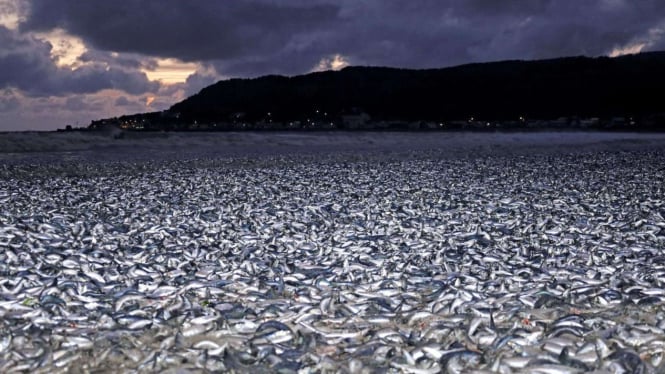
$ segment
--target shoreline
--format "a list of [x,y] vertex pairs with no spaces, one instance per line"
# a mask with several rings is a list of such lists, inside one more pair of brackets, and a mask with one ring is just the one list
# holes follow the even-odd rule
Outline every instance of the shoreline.
[[614,142],[636,142],[665,145],[665,133],[576,131],[476,132],[463,131],[437,132],[388,132],[360,131],[308,132],[275,131],[270,132],[195,132],[126,133],[122,138],[114,138],[113,134],[76,132],[0,133],[0,155],[36,153],[80,152],[92,151],[96,153],[108,151],[152,152],[161,150],[170,151],[175,149],[182,151],[204,150],[213,153],[244,155],[273,148],[269,151],[278,154],[296,152],[310,148],[325,148],[330,151],[403,149],[442,148],[464,148],[480,146],[507,146],[512,147],[565,145],[581,145]]

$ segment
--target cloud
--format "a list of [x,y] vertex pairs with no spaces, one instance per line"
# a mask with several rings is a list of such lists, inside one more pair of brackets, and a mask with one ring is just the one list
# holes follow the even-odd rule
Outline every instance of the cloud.
[[619,1],[566,1],[536,0],[532,1],[510,0],[499,1],[487,0],[429,1],[410,2],[408,7],[393,1],[383,2],[369,0],[355,4],[352,10],[344,13],[346,21],[345,32],[331,34],[326,43],[330,43],[335,51],[349,57],[353,61],[367,64],[422,68],[447,66],[470,62],[510,59],[534,59],[576,55],[601,55],[609,53],[617,44],[623,44],[648,31],[651,26],[665,19],[665,9],[659,1],[654,0],[626,3]]
[[63,28],[85,39],[93,48],[105,50],[140,53],[163,58],[174,57],[186,61],[193,61],[231,58],[258,52],[265,53],[282,47],[294,33],[305,32],[327,25],[336,18],[337,7],[331,4],[308,5],[300,0],[300,5],[270,1],[233,1],[215,2],[200,0],[184,2],[177,0],[158,0],[94,1],[74,2],[67,0],[33,0],[27,20],[20,25],[23,31],[45,31],[57,28]]
[[14,111],[20,108],[21,104],[18,98],[15,93],[10,90],[5,90],[0,93],[0,112],[5,112]]
[[27,96],[16,90],[5,90],[0,92],[0,131],[31,130],[52,130],[69,124],[75,126],[86,126],[92,120],[142,112],[153,110],[162,110],[168,108],[172,103],[169,96],[164,97],[158,96],[149,109],[145,107],[146,94],[140,95],[129,95],[119,90],[103,90],[99,92],[90,94],[39,97]]
[[58,67],[51,55],[52,45],[29,35],[22,35],[13,30],[0,26],[0,45],[4,46],[0,54],[0,88],[16,88],[31,96],[43,96],[72,94],[92,93],[107,89],[119,89],[134,94],[138,94],[157,90],[159,85],[148,80],[145,74],[139,71],[134,71],[99,63],[86,64],[73,70],[66,67]]
[[187,78],[183,88],[186,96],[190,96],[198,92],[205,87],[215,83],[220,80],[220,76],[215,72],[214,68],[210,68],[198,71],[191,75]]
[[[86,55],[97,62],[113,60],[99,54],[114,52],[129,55],[211,64],[224,76],[256,76],[266,74],[300,74],[311,70],[325,60],[338,55],[355,64],[421,68],[449,66],[462,63],[503,59],[530,59],[556,57],[566,55],[603,55],[645,38],[651,28],[665,20],[665,8],[660,0],[629,2],[625,0],[590,0],[581,2],[572,0],[422,0],[415,2],[391,0],[246,0],[215,2],[196,0],[185,2],[178,0],[127,0],[119,2],[96,0],[77,2],[66,0],[32,0],[20,28],[23,32],[45,32],[60,28],[82,39],[94,51]],[[136,58],[133,63],[146,64],[146,59]],[[152,69],[157,67],[157,60],[153,60]],[[660,45],[656,40],[647,45]]]
[[132,105],[133,103],[125,96],[119,96],[115,101],[114,105],[119,107],[128,106]]
[[0,26],[4,26],[13,29],[17,28],[24,15],[27,11],[27,5],[26,1],[22,0],[0,0]]
[[103,64],[107,66],[113,66],[124,69],[133,70],[138,70],[146,68],[153,68],[157,65],[155,59],[147,58],[142,55],[130,53],[120,53],[101,50],[88,50],[79,57],[79,61],[85,64]]
[[86,111],[91,112],[97,112],[105,109],[106,103],[107,100],[97,97],[90,95],[77,95],[75,96],[70,96],[66,98],[63,106],[61,107],[66,110],[74,112]]
[[73,96],[66,99],[64,107],[65,108],[69,110],[73,110],[77,111],[85,109],[87,109],[87,104],[83,98],[79,96]]
[[327,57],[322,58],[314,69],[314,71],[339,70],[350,65],[349,61],[343,56],[338,54]]

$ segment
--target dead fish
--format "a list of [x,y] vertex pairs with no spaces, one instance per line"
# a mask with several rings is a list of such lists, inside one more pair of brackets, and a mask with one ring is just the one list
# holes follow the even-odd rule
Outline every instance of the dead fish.
[[[522,156],[447,158],[439,150],[365,160],[372,154],[240,159],[208,158],[106,162],[89,160],[37,163],[15,168],[0,164],[0,372],[79,369],[92,372],[114,366],[126,371],[307,372],[311,371],[490,372],[574,373],[593,370],[658,372],[664,361],[662,342],[665,328],[665,261],[661,261],[663,218],[661,190],[663,152],[561,154],[554,157],[531,152]],[[67,176],[75,168],[79,176]]]

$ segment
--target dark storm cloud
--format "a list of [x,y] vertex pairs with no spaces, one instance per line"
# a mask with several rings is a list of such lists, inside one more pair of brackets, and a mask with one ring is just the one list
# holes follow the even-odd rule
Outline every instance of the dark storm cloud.
[[198,92],[201,88],[205,87],[214,83],[218,80],[218,76],[198,72],[189,76],[184,84],[182,84],[185,94],[188,96],[192,95]]
[[100,50],[88,50],[79,57],[80,62],[103,63],[121,68],[130,69],[153,68],[156,66],[154,59],[147,59],[143,56],[132,54],[115,55],[111,52]]
[[385,0],[347,0],[221,1],[141,0],[107,1],[32,0],[31,11],[20,29],[42,31],[60,27],[82,38],[94,48],[110,51],[137,53],[153,56],[178,58],[187,61],[209,61],[224,75],[249,76],[271,73],[301,73],[311,70],[321,59],[340,53],[355,64],[384,65],[408,67],[429,67],[498,59],[531,59],[583,54],[600,55],[638,39],[646,37],[650,29],[661,25],[665,15],[665,6],[661,0],[501,0],[425,0],[407,1]]
[[0,53],[0,89],[9,87],[19,89],[30,96],[38,96],[61,95],[76,93],[93,93],[105,89],[119,89],[134,94],[140,94],[158,89],[158,84],[149,81],[143,72],[135,70],[127,70],[102,64],[96,64],[86,65],[73,70],[56,66],[50,55],[52,47],[48,42],[44,42],[33,37],[18,34],[16,31],[0,26],[0,45],[4,46]]
[[626,46],[637,39],[644,38],[652,28],[662,27],[665,16],[665,8],[661,1],[651,1],[597,0],[595,1],[542,1],[529,12],[522,14],[505,4],[504,11],[498,11],[494,16],[484,16],[487,20],[486,24],[491,26],[484,41],[473,47],[471,54],[482,60],[514,58],[547,58],[572,55],[607,55],[613,48]]
[[82,37],[94,47],[105,50],[141,53],[154,56],[175,57],[188,61],[232,58],[260,51],[264,53],[281,47],[294,33],[307,32],[328,25],[336,17],[337,7],[332,5],[294,6],[280,2],[256,1],[219,1],[197,0],[192,1],[166,0],[84,1],[56,0],[33,0],[28,20],[22,24],[22,30],[35,30],[42,31],[60,27]]
[[346,16],[354,21],[346,34],[335,34],[337,47],[353,46],[344,53],[363,62],[403,66],[420,67],[442,66],[466,62],[502,59],[525,59],[544,58],[583,54],[596,55],[606,54],[617,46],[621,46],[647,33],[650,28],[660,25],[665,18],[665,7],[661,1],[651,0],[632,2],[616,0],[566,1],[501,0],[413,1],[406,7],[395,1],[381,2],[377,1],[359,2]]

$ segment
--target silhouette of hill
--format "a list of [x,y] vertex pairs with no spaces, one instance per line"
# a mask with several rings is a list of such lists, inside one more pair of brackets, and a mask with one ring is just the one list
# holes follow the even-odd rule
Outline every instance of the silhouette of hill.
[[253,79],[232,79],[218,82],[203,89],[198,93],[173,106],[167,111],[181,123],[213,123],[217,122],[278,123],[309,120],[334,123],[345,115],[367,113],[372,121],[455,121],[473,119],[488,121],[514,121],[519,118],[540,119],[552,119],[561,117],[602,118],[622,117],[640,119],[657,116],[665,111],[665,102],[662,95],[665,84],[665,52],[653,52],[612,58],[573,57],[534,61],[508,61],[471,64],[448,68],[415,70],[380,67],[348,67],[338,71],[319,72],[290,77],[272,75]]

